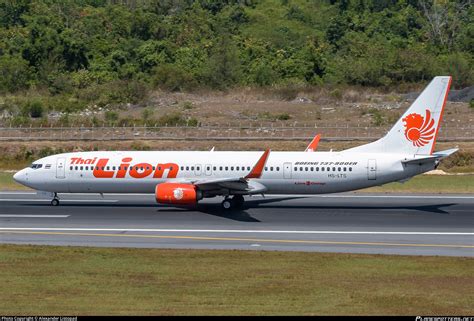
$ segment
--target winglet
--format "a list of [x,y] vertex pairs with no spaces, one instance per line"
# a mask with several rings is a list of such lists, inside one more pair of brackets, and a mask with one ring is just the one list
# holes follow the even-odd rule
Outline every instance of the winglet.
[[312,152],[316,151],[317,147],[319,143],[320,138],[320,134],[317,134],[310,143],[305,150],[305,152]]
[[260,178],[262,174],[263,170],[269,155],[270,151],[270,149],[267,149],[260,158],[251,171],[247,176],[245,176],[246,179],[253,178]]

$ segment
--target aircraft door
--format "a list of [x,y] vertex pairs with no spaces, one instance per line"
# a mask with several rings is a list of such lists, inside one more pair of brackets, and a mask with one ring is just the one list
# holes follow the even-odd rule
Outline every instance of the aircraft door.
[[374,159],[369,159],[368,162],[368,167],[367,165],[368,173],[368,180],[376,180],[376,175],[377,169],[376,160]]
[[285,162],[283,166],[284,178],[287,179],[291,179],[292,175],[292,163],[288,162],[286,164]]
[[56,163],[56,178],[60,179],[64,179],[65,177],[65,158],[57,158]]

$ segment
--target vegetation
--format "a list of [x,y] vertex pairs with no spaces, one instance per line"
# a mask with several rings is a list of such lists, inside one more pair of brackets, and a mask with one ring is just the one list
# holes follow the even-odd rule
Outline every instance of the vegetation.
[[[454,75],[454,85],[460,87],[471,85],[474,80],[473,56],[474,46],[474,10],[470,0],[429,1],[425,0],[333,0],[318,1],[296,0],[237,0],[227,1],[205,0],[194,1],[108,0],[41,0],[23,1],[0,1],[0,91],[5,97],[0,108],[9,110],[20,124],[28,117],[42,118],[45,111],[61,111],[69,113],[89,107],[97,108],[125,104],[139,104],[146,100],[150,90],[157,88],[172,91],[194,90],[200,88],[225,89],[237,86],[274,86],[281,89],[282,99],[294,99],[300,86],[328,84],[344,84],[370,86],[386,86],[422,82],[438,74]],[[25,115],[22,108],[27,105],[31,112]]]
[[436,194],[457,193],[463,193],[470,194],[474,193],[474,175],[420,175],[412,178],[408,181],[404,183],[397,182],[375,187],[365,189],[360,191],[367,192],[372,192],[376,193],[380,192],[387,193],[432,193]]
[[278,314],[299,315],[468,315],[472,314],[472,259],[451,257],[420,257],[344,254],[252,251],[225,251],[138,249],[7,245],[0,245],[0,259],[2,270],[0,282],[10,290],[0,292],[0,310],[6,314],[15,315],[47,314],[108,315],[274,315]]

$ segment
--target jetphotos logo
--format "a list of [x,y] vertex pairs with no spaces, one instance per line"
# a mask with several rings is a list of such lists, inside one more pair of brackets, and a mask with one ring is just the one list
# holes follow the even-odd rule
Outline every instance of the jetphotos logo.
[[412,146],[422,147],[429,143],[433,138],[435,133],[434,122],[435,122],[431,115],[430,110],[426,109],[425,117],[417,113],[412,113],[403,118],[402,121],[404,122],[405,132],[405,137],[414,144]]
[[165,177],[170,178],[176,178],[179,169],[177,164],[173,163],[159,163],[155,165],[145,163],[131,164],[133,158],[129,157],[122,158],[120,165],[114,166],[109,164],[109,158],[100,158],[84,159],[80,157],[71,158],[71,165],[86,164],[92,165],[94,177],[99,178],[123,178],[127,177],[138,178],[147,178],[145,177],[161,178]]

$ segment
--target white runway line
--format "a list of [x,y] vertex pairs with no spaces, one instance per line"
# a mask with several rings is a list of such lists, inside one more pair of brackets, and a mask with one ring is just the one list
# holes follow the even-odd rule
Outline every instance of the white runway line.
[[0,192],[0,195],[37,195],[37,193],[35,192]]
[[66,218],[70,216],[71,215],[45,215],[23,214],[0,214],[0,218]]
[[15,230],[19,231],[23,230],[28,231],[97,231],[120,232],[172,232],[195,233],[238,233],[283,234],[355,234],[378,235],[434,235],[443,236],[447,235],[464,236],[474,236],[474,232],[414,232],[392,231],[321,231],[297,230],[293,231],[285,230],[223,230],[201,229],[139,229],[129,228],[131,229],[123,228],[62,228],[58,227],[54,228],[41,227],[31,228],[15,228],[1,227],[0,230]]
[[[62,199],[61,197],[60,202],[105,202],[114,203],[119,201],[117,200],[104,200],[100,199],[86,200],[66,199]],[[44,202],[49,202],[52,200],[48,199],[26,199],[18,198],[16,199],[0,199],[0,201],[11,202],[15,201],[18,202],[39,202],[37,201]]]
[[[431,194],[423,195],[367,195],[359,194],[355,195],[349,194],[321,194],[317,195],[311,194],[269,194],[264,198],[287,197],[295,197],[318,198],[393,198],[424,199],[474,199],[474,194],[473,196],[461,195],[449,195],[443,194],[435,195]],[[155,195],[152,193],[104,193],[105,196],[148,196],[152,197]],[[37,192],[0,192],[0,195],[37,195]],[[60,195],[65,196],[63,197],[78,195],[93,195],[97,196],[99,193],[57,193]],[[248,198],[249,200],[257,198],[262,198],[261,196],[255,195]]]

